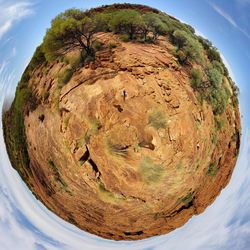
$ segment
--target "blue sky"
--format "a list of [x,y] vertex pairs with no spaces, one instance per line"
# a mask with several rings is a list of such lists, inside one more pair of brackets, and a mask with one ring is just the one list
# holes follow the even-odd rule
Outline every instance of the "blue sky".
[[[193,218],[183,227],[167,235],[147,240],[130,243],[114,242],[101,239],[83,232],[63,221],[48,211],[43,205],[36,201],[14,170],[11,167],[6,153],[1,130],[0,134],[0,250],[24,250],[65,249],[69,250],[112,249],[161,250],[165,249],[176,250],[182,249],[189,250],[207,249],[218,250],[230,249],[237,250],[243,250],[250,249],[250,171],[249,167],[250,147],[250,118],[249,107],[250,91],[248,86],[250,77],[250,0],[219,0],[215,1],[203,0],[180,0],[176,1],[158,0],[138,0],[136,3],[146,4],[164,11],[193,26],[198,33],[212,41],[222,54],[233,78],[240,88],[240,101],[243,118],[243,134],[241,151],[237,166],[230,184],[217,199],[215,203],[211,206],[201,215]],[[29,61],[36,47],[40,44],[52,18],[65,9],[75,7],[84,9],[100,5],[113,3],[117,1],[64,0],[0,0],[0,107],[5,99],[14,95],[16,85],[25,67]]]

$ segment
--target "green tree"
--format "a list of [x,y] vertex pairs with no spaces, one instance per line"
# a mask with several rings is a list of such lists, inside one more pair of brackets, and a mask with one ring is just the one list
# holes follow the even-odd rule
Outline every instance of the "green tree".
[[144,39],[145,41],[147,38],[147,36],[149,32],[152,32],[153,36],[153,41],[154,43],[157,39],[159,35],[163,35],[167,34],[167,25],[164,23],[163,22],[160,17],[159,14],[153,13],[147,13],[143,16],[143,20],[144,22],[142,28]]
[[135,34],[138,33],[143,25],[143,22],[141,14],[138,11],[134,10],[119,10],[121,11],[116,11],[116,12],[113,17],[110,21],[110,27],[113,32],[118,33],[123,33],[128,34],[130,39],[134,39]]
[[[193,37],[194,36],[190,34],[183,30],[175,30],[173,34],[173,43],[177,46],[177,56],[180,62],[184,63],[188,62],[195,61],[198,63],[203,63],[202,48],[202,47],[199,41]],[[180,54],[178,52],[180,50],[184,53]]]
[[89,56],[94,56],[94,51],[92,47],[94,34],[102,30],[104,23],[100,21],[100,16],[96,15],[91,18],[89,17],[83,12],[77,9],[70,9],[59,15],[52,21],[51,28],[47,32],[44,39],[43,46],[44,51],[46,56],[46,59],[50,61],[53,60],[59,56],[63,55],[72,50],[76,48],[80,48],[82,52],[83,51]]
[[173,41],[176,46],[177,44],[178,49],[183,48],[186,43],[187,43],[188,39],[188,35],[185,31],[181,30],[176,30],[175,32],[174,30],[173,37]]

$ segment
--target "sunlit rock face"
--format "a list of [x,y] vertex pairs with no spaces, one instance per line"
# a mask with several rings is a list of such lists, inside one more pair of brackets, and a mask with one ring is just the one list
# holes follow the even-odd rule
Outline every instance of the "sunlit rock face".
[[[155,44],[144,44],[133,42],[122,42],[118,35],[110,33],[97,33],[96,38],[104,44],[104,48],[96,53],[96,60],[76,69],[66,84],[60,84],[60,74],[70,67],[65,61],[56,61],[42,64],[32,70],[27,84],[36,100],[36,106],[25,111],[23,121],[26,138],[28,159],[26,169],[12,160],[13,164],[36,196],[40,200],[51,210],[67,221],[86,231],[108,239],[123,240],[136,240],[167,233],[181,226],[194,215],[203,212],[206,207],[211,204],[228,182],[236,162],[239,148],[240,126],[239,111],[230,96],[224,113],[215,116],[209,102],[199,100],[197,93],[191,86],[190,70],[196,67],[195,63],[187,66],[182,65],[173,54],[174,45],[162,35]],[[14,149],[5,137],[9,152]],[[76,50],[66,56],[70,57],[78,55]],[[228,90],[232,92],[231,85],[225,80]],[[6,117],[6,122],[13,112],[13,108]],[[111,49],[110,43],[115,44]]]

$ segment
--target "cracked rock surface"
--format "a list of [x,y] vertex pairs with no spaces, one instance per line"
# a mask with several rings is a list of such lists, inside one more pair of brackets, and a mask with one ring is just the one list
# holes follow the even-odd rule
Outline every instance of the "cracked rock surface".
[[[113,34],[98,34],[100,40],[117,42],[117,48],[97,52],[97,61],[77,70],[71,79],[62,89],[58,90],[56,74],[66,66],[61,62],[42,66],[35,69],[29,82],[33,92],[41,99],[44,91],[49,93],[48,97],[42,101],[38,108],[25,117],[25,123],[31,167],[34,178],[29,178],[34,194],[50,209],[64,219],[84,230],[102,237],[118,240],[136,240],[167,233],[181,226],[194,215],[203,212],[206,207],[212,203],[221,190],[228,182],[236,162],[239,146],[239,112],[229,104],[223,117],[225,124],[222,130],[217,133],[218,142],[214,144],[212,140],[215,123],[211,107],[205,101],[201,106],[191,88],[189,74],[182,68],[176,69],[177,62],[170,52],[171,44],[161,37],[158,45],[150,45],[131,43],[123,43]],[[210,164],[216,164],[218,172],[215,176],[207,175]],[[232,140],[236,135],[238,139]]]

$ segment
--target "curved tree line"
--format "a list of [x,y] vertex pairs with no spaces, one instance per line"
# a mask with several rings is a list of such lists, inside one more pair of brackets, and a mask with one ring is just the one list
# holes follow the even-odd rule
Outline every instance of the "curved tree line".
[[[143,5],[139,5],[117,4],[119,5],[104,6],[86,11],[75,9],[70,9],[60,14],[51,22],[51,26],[47,31],[43,41],[42,45],[38,47],[29,67],[33,68],[44,60],[49,62],[62,57],[71,51],[77,48],[81,51],[81,58],[82,62],[95,59],[95,54],[96,50],[95,45],[98,41],[96,41],[95,34],[99,32],[112,32],[119,35],[123,41],[138,41],[144,43],[156,43],[159,36],[165,36],[172,44],[174,48],[172,52],[178,60],[180,64],[187,66],[190,72],[191,85],[197,92],[201,100],[205,100],[212,105],[214,114],[222,114],[225,110],[227,105],[228,99],[232,96],[234,102],[237,106],[237,99],[238,89],[230,77],[228,71],[223,62],[217,49],[213,46],[211,42],[195,34],[195,30],[189,25],[182,23],[176,19],[164,13]],[[224,83],[227,78],[233,90],[233,95],[231,95]],[[72,73],[67,77],[62,78],[68,79]]]

